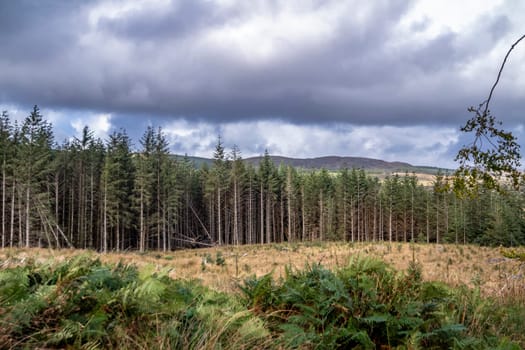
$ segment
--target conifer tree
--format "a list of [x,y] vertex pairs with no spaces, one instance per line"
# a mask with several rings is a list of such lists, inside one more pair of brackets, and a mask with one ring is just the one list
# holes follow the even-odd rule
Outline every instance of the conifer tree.
[[109,248],[119,250],[126,246],[131,246],[136,237],[126,236],[133,224],[133,213],[131,203],[132,199],[134,176],[134,168],[132,163],[131,146],[131,142],[125,131],[121,130],[110,135],[107,145],[107,150],[101,180],[101,187],[103,198],[103,224],[101,248],[102,252],[107,252]]
[[148,249],[150,214],[150,210],[153,193],[153,187],[155,179],[152,157],[154,150],[154,131],[152,127],[148,126],[140,141],[142,148],[134,159],[134,163],[136,171],[134,186],[135,201],[136,209],[139,214],[139,251],[143,252]]
[[24,216],[25,222],[25,231],[23,244],[28,247],[32,244],[38,243],[40,245],[45,237],[48,244],[51,244],[51,239],[49,235],[49,221],[51,210],[51,205],[48,193],[49,177],[52,171],[51,165],[53,140],[52,125],[46,121],[40,113],[39,108],[35,105],[29,116],[25,118],[24,122],[21,129],[21,137],[18,157],[17,172],[19,175],[19,191],[23,193],[23,202],[25,206]]
[[7,235],[8,213],[7,214],[8,204],[7,206],[9,188],[7,187],[8,169],[12,160],[11,127],[7,111],[3,111],[0,117],[0,157],[1,179],[1,247],[4,248],[7,243]]

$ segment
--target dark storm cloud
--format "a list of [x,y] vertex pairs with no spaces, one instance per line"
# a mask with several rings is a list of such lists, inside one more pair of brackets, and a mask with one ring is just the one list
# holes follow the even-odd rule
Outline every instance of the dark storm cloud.
[[0,44],[3,58],[13,62],[21,61],[37,65],[39,62],[51,60],[62,54],[77,41],[76,32],[83,29],[82,17],[76,14],[83,12],[84,7],[80,1],[58,1],[18,0],[20,1],[1,1],[0,6]]
[[[288,21],[279,20],[286,6],[278,2],[246,2],[230,7],[207,1],[174,1],[165,6],[155,6],[150,1],[127,9],[125,5],[141,4],[122,1],[23,1],[2,2],[0,6],[0,101],[29,105],[36,103],[52,108],[82,109],[131,115],[167,117],[182,116],[190,120],[206,120],[214,122],[276,118],[297,123],[347,122],[357,124],[410,125],[428,123],[457,125],[458,115],[463,115],[467,106],[483,99],[496,72],[488,72],[482,77],[466,78],[461,76],[462,69],[497,45],[510,29],[508,18],[501,15],[481,18],[467,34],[448,31],[424,40],[399,37],[398,25],[414,4],[409,1],[352,2],[323,23],[330,26],[325,36],[312,31],[312,38],[299,34],[298,39],[286,31]],[[238,40],[225,35],[214,38],[214,34],[229,30],[235,35],[239,26],[260,21],[261,17],[284,27],[282,33],[267,34],[271,27],[256,32],[252,41]],[[411,35],[425,31],[432,23],[427,17],[410,24]],[[313,5],[308,11],[317,14],[341,2],[322,2]],[[518,104],[517,99],[511,99],[506,106],[510,110]],[[115,14],[103,6],[124,8]],[[311,31],[306,20],[300,31]]]

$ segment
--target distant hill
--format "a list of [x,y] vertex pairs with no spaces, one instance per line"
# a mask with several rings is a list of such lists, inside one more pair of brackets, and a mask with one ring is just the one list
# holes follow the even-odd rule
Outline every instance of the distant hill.
[[[330,156],[311,158],[294,158],[279,156],[269,156],[276,166],[283,165],[310,170],[319,169],[325,169],[333,171],[345,168],[351,169],[356,168],[363,169],[372,172],[403,173],[405,172],[414,173],[434,174],[438,172],[439,168],[424,166],[416,166],[403,162],[390,162],[382,160],[362,157],[352,157]],[[198,167],[200,167],[204,164],[211,166],[213,162],[212,158],[192,157],[186,157]],[[254,166],[258,166],[263,157],[260,156],[256,157],[244,158],[245,162]],[[177,155],[177,159],[182,159],[185,157]]]
[[[329,156],[313,158],[291,158],[279,156],[270,156],[276,166],[281,164],[306,169],[319,169],[323,168],[329,170],[337,170],[345,168],[359,168],[367,170],[380,170],[399,171],[410,170],[414,168],[413,166],[407,163],[399,162],[389,162],[381,160],[361,157],[351,157]],[[246,162],[257,166],[263,157],[253,157],[245,159]]]

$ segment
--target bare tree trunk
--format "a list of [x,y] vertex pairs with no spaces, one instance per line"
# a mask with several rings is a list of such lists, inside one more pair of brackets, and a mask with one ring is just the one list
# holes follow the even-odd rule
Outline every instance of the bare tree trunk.
[[389,242],[392,243],[392,235],[393,231],[392,224],[392,209],[393,211],[392,204],[392,200],[390,197],[389,214]]
[[272,232],[271,221],[272,217],[271,216],[271,209],[270,194],[268,193],[266,197],[266,242],[269,243],[271,242],[271,236]]
[[103,230],[102,245],[102,249],[103,253],[107,253],[107,244],[108,234],[107,230],[108,226],[107,219],[107,179],[105,179],[104,184],[104,193],[103,214]]
[[118,207],[117,209],[116,228],[115,230],[116,234],[116,238],[115,236],[116,241],[115,248],[116,246],[116,251],[119,252],[120,248],[120,211]]
[[357,240],[358,242],[361,241],[361,235],[360,216],[361,207],[360,202],[360,193],[359,178],[357,181]]
[[95,229],[96,225],[94,225],[94,180],[93,167],[91,167],[90,186],[90,223],[89,240],[88,244],[91,249],[93,246],[93,238],[95,233]]
[[306,219],[305,204],[304,184],[301,188],[302,206],[302,241],[305,241],[306,235]]
[[320,217],[319,230],[319,238],[322,242],[323,238],[324,232],[324,217],[323,196],[323,192],[321,189],[320,193],[320,197],[319,204],[320,207],[319,212]]
[[384,225],[383,218],[384,220],[383,214],[383,210],[382,199],[380,196],[379,201],[379,230],[378,235],[379,235],[378,239],[381,241],[384,241]]
[[455,243],[457,246],[458,242],[458,229],[457,206],[457,198],[458,197],[454,196],[454,221],[455,239]]
[[375,195],[374,198],[374,221],[372,229],[372,240],[374,243],[377,239],[377,195]]
[[143,189],[141,189],[140,196],[140,236],[139,251],[144,253],[145,249],[145,234],[144,205],[144,196]]
[[280,206],[280,241],[283,242],[284,242],[284,207],[283,198],[281,195]]
[[26,235],[25,239],[26,243],[25,244],[26,248],[29,248],[30,244],[30,186],[31,185],[27,184],[26,195]]
[[263,244],[264,242],[264,199],[263,184],[261,180],[260,202],[260,244]]
[[85,241],[83,226],[84,215],[83,214],[84,206],[83,183],[83,168],[82,161],[80,161],[80,167],[79,171],[80,171],[78,186],[78,219],[77,223],[78,245],[80,247],[84,247],[84,239]]
[[449,214],[448,205],[448,201],[446,197],[446,192],[444,192],[443,195],[443,199],[445,214],[444,212],[445,218],[445,230],[444,234],[448,236],[449,230]]
[[[55,175],[55,223],[57,231],[58,231],[59,227],[59,182],[59,176],[58,171]],[[58,240],[57,238],[57,242],[58,244]]]
[[24,211],[22,205],[23,205],[22,201],[22,197],[23,195],[22,190],[20,190],[18,196],[18,212],[19,216],[18,225],[18,246],[21,247],[23,246],[23,226],[22,228],[24,216]]
[[71,186],[70,206],[70,217],[69,234],[69,238],[71,242],[76,243],[76,241],[74,238],[74,217],[75,219],[74,212],[75,205],[74,196],[74,192],[75,194],[73,183]]
[[249,244],[253,244],[255,242],[253,228],[254,230],[253,223],[253,219],[254,215],[253,210],[253,200],[252,195],[253,197],[252,188],[252,183],[251,174],[250,177],[249,195],[248,212],[248,234]]
[[439,228],[440,230],[439,223],[439,198],[440,197],[436,196],[436,243],[439,243]]
[[5,160],[4,160],[2,168],[2,239],[1,247],[4,248],[6,245],[6,211],[5,213],[6,207],[6,169],[5,171],[6,164]]
[[290,168],[288,168],[287,181],[287,202],[288,224],[288,241],[291,242],[295,240],[293,236],[292,227],[292,211],[291,207],[292,197],[291,172]]
[[430,206],[429,193],[427,193],[427,201],[426,220],[426,236],[427,244],[430,243]]
[[415,189],[411,188],[411,241],[414,242],[415,242],[414,238],[414,190]]
[[15,206],[16,186],[16,182],[13,178],[13,183],[11,203],[11,213],[10,232],[10,243],[9,245],[11,249],[13,246],[14,236],[15,210]]
[[354,220],[355,214],[355,210],[354,206],[353,197],[351,197],[350,202],[350,215],[351,233],[351,242],[353,243],[355,240],[355,218]]
[[233,234],[233,242],[235,245],[239,245],[239,239],[238,214],[239,209],[238,206],[239,206],[238,189],[237,179],[235,177],[234,182],[234,213]]
[[346,196],[346,192],[344,192],[343,199],[343,240],[347,241],[347,209]]
[[222,232],[222,228],[221,215],[222,217],[221,210],[221,191],[219,186],[218,191],[217,203],[218,223],[218,229],[219,245],[222,245],[223,243]]
[[[166,252],[167,250],[167,243],[168,239],[166,222],[167,220],[167,210],[165,209],[163,211],[162,229],[163,243],[163,251]],[[168,208],[167,207],[167,205],[164,205],[164,208]]]

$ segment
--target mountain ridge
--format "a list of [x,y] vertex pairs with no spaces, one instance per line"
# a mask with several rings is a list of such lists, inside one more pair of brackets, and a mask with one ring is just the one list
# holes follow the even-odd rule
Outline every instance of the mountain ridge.
[[[350,169],[355,168],[371,171],[402,172],[419,172],[431,174],[435,174],[440,170],[451,170],[437,167],[427,166],[417,166],[406,162],[396,161],[387,161],[373,158],[352,156],[326,156],[306,158],[299,158],[273,155],[269,157],[276,166],[282,165],[287,166],[291,166],[308,170],[323,169],[334,171],[346,168]],[[204,163],[211,167],[214,159],[201,157],[187,156],[186,157],[200,168]],[[257,167],[264,156],[251,157],[243,158],[243,161]],[[177,159],[183,159],[186,156],[176,155]]]
[[[305,169],[319,169],[323,168],[329,170],[338,170],[344,168],[360,168],[369,170],[374,169],[397,170],[411,169],[415,167],[410,164],[403,162],[390,162],[378,159],[363,157],[339,156],[327,156],[307,158],[297,158],[281,156],[269,156],[276,165],[282,164]],[[265,157],[259,156],[246,158],[245,161],[256,166]]]

